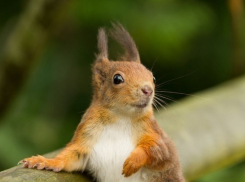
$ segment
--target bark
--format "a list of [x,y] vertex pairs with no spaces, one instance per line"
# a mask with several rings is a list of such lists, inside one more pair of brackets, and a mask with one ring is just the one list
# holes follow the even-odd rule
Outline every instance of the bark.
[[[204,92],[195,94],[196,96],[190,97],[170,106],[167,110],[161,110],[156,116],[158,122],[173,139],[178,149],[184,174],[188,180],[192,180],[197,179],[203,175],[215,170],[229,166],[238,162],[245,158],[245,77],[229,82],[218,87]],[[58,181],[62,182],[67,181],[79,181],[83,182],[92,181],[84,177],[84,174],[72,173],[64,173],[66,172],[57,173],[46,171],[39,171],[35,169],[23,169],[20,165],[0,173],[0,182],[29,181],[35,182],[38,181],[47,181],[53,182]],[[50,155],[55,155],[57,151]]]

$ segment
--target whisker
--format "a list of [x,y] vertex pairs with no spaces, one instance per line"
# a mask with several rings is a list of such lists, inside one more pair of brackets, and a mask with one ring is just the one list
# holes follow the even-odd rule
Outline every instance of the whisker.
[[154,107],[155,107],[158,112],[159,112],[158,108],[155,102],[154,101],[153,99],[153,103],[152,103]]
[[160,105],[158,105],[160,104],[155,101],[157,100],[154,100],[156,106],[158,111],[159,113],[159,110],[158,110]]
[[161,98],[169,100],[174,102],[178,102],[177,101],[170,97],[163,96],[158,94],[154,94],[157,96]]
[[197,71],[193,71],[193,72],[187,74],[173,79],[169,80],[157,85],[158,87],[172,81],[185,77],[190,75],[194,73],[195,72]]
[[154,101],[154,102],[157,108],[157,109],[159,113],[159,106],[155,100]]
[[159,57],[159,55],[154,61],[152,66],[150,70],[151,70],[152,73],[152,70],[155,64]]
[[166,107],[163,106],[160,102],[161,101],[159,101],[155,98],[154,97],[154,101],[166,110]]
[[156,97],[154,98],[159,101],[160,102],[161,102],[167,106],[169,106],[169,104],[167,102],[160,98]]
[[178,94],[188,96],[194,97],[206,100],[210,100],[209,99],[201,97],[196,95],[184,93],[178,92],[169,91],[163,90],[165,91],[155,91],[157,94],[157,92],[160,93],[167,93]]
[[[176,84],[180,84],[178,83],[169,83],[171,82],[164,84],[164,86],[168,85],[172,84],[170,85]],[[155,88],[158,89],[162,87],[162,85],[158,84],[160,85],[156,85]]]
[[[165,76],[167,75],[163,75],[161,76],[157,78],[156,77],[157,82],[161,81],[164,77]],[[158,84],[156,84],[156,89],[158,86]]]

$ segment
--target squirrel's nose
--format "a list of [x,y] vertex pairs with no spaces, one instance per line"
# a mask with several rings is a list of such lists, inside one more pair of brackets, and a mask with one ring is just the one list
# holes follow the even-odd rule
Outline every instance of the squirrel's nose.
[[146,85],[141,89],[143,93],[147,96],[150,96],[151,95],[153,91],[152,88]]

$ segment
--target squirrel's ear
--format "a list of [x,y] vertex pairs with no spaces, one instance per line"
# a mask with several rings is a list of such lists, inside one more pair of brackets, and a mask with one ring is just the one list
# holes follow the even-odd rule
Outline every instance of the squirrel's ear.
[[122,45],[125,50],[125,55],[123,56],[124,60],[129,61],[133,61],[141,63],[140,62],[140,58],[136,45],[134,41],[131,37],[130,35],[124,27],[119,23],[115,24],[116,23],[112,23],[113,28],[110,32],[110,34],[118,43]]
[[97,56],[96,62],[106,61],[110,61],[108,59],[108,41],[106,33],[104,28],[100,28],[98,32],[98,46],[97,44],[99,53]]
[[93,83],[95,90],[99,90],[104,83],[107,77],[106,74],[107,76],[109,65],[108,53],[108,49],[107,42],[108,42],[106,33],[104,28],[100,28],[98,32],[98,49],[99,53],[96,57],[95,63],[94,63],[92,67],[93,77]]

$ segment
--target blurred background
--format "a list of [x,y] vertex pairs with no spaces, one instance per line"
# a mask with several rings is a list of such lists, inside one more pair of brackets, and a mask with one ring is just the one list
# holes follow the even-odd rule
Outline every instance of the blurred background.
[[[244,46],[245,33],[243,9],[244,5],[243,0],[200,0],[196,1],[192,0],[187,1],[181,0],[119,0],[115,1],[109,0],[91,1],[79,0],[68,1],[62,0],[38,0],[32,1],[28,0],[12,1],[1,1],[0,12],[0,171],[16,165],[19,160],[32,155],[43,154],[65,146],[69,142],[82,115],[88,106],[92,98],[91,75],[91,66],[95,57],[97,41],[97,31],[99,27],[110,27],[113,21],[120,21],[130,33],[137,45],[141,56],[141,61],[150,69],[152,68],[158,84],[168,81],[161,89],[179,93],[168,93],[168,97],[178,100],[190,94],[213,87],[222,83],[240,76],[244,74],[245,55]],[[197,182],[224,182],[228,181],[239,182],[245,181],[245,161],[228,169],[223,169],[203,177]],[[115,59],[119,50],[115,42],[109,41],[110,58]],[[167,104],[171,104],[172,100],[166,100]]]

